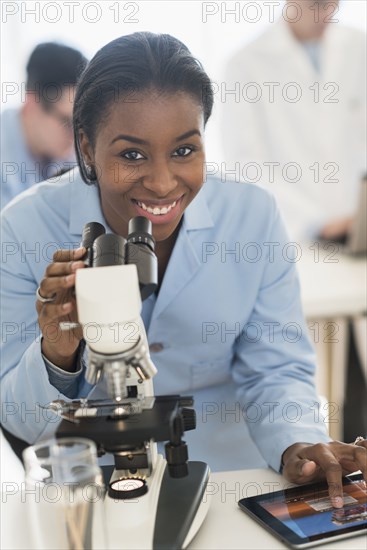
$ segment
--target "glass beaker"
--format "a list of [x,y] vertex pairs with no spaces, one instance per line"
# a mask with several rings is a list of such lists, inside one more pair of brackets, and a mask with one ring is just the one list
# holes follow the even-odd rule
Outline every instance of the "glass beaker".
[[63,549],[70,550],[103,549],[107,548],[104,502],[105,489],[101,470],[98,465],[96,447],[92,440],[75,437],[57,439],[53,438],[24,449],[23,455],[26,477],[25,501],[29,512],[30,530],[34,547],[41,549]]

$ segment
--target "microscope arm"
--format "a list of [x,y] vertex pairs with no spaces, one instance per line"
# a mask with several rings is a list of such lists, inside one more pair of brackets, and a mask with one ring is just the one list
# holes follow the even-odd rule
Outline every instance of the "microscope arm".
[[149,351],[145,329],[140,315],[142,304],[140,294],[137,268],[134,264],[106,266],[90,269],[78,270],[76,276],[76,292],[78,315],[79,321],[83,329],[83,335],[88,347],[89,357],[86,378],[89,383],[96,384],[104,374],[107,379],[107,387],[109,395],[115,402],[121,401],[127,394],[127,386],[137,385],[140,397],[153,396],[153,386],[151,379],[157,371],[150,358]]

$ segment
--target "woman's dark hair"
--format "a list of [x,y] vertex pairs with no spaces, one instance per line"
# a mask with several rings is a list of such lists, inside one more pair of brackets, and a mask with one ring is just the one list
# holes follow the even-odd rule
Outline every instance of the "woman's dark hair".
[[[129,100],[129,95],[151,89],[164,93],[186,92],[196,99],[203,106],[204,124],[210,118],[213,105],[213,91],[211,83],[200,62],[194,58],[186,46],[177,39],[167,34],[155,34],[148,32],[137,32],[114,40],[99,50],[82,74],[77,87],[74,105],[74,133],[77,158],[83,180],[87,183],[96,181],[96,174],[87,170],[81,153],[79,139],[79,130],[83,129],[91,144],[94,145],[96,133],[99,125],[108,114],[112,103],[121,99]],[[130,101],[134,101],[133,96]]]

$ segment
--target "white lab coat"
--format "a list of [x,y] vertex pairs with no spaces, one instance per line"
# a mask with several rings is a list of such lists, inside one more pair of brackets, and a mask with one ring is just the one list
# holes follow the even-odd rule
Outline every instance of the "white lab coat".
[[[230,60],[220,92],[222,106],[225,167],[230,171],[238,162],[236,175],[265,186],[275,194],[293,239],[314,238],[325,224],[353,214],[356,208],[360,180],[366,169],[366,74],[365,33],[330,22],[321,42],[320,73],[315,69],[303,45],[296,40],[287,24],[282,19],[275,23],[259,38],[244,48]],[[226,88],[238,93],[225,93]],[[280,163],[269,167],[269,162]],[[292,102],[298,96],[300,100]]]

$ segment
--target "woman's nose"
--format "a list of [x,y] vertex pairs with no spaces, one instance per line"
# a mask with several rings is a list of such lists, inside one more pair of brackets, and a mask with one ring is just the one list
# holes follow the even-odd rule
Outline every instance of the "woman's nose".
[[150,173],[145,176],[143,183],[144,187],[153,193],[157,196],[163,198],[172,194],[178,184],[177,178],[170,168],[169,164],[165,162],[161,162],[159,163],[155,163],[151,168]]

